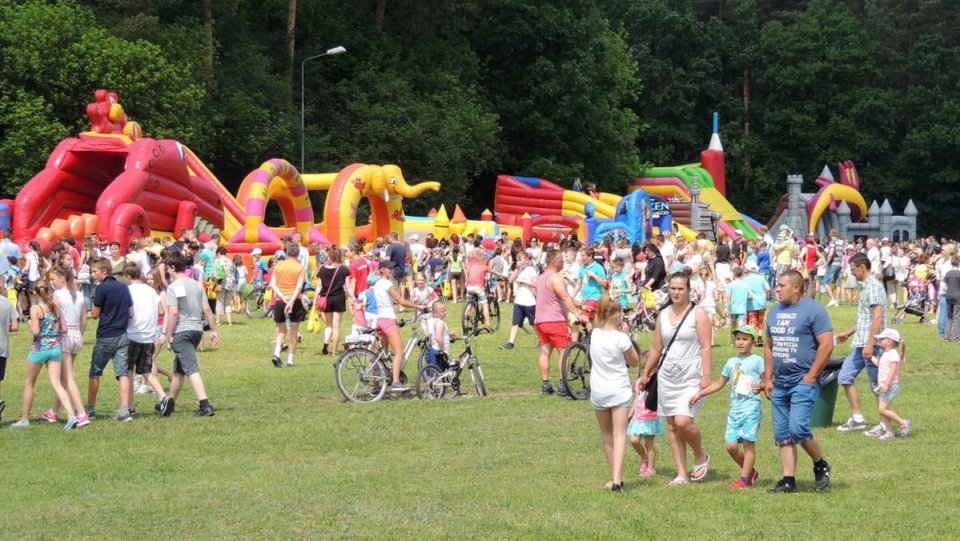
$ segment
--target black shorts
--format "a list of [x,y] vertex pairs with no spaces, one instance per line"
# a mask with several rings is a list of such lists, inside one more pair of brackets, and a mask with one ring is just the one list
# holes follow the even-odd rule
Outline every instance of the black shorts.
[[0,357],[0,382],[4,381],[6,367],[7,363],[7,358],[5,357]]
[[458,280],[458,281],[463,279],[463,273],[461,272],[449,272],[448,277],[450,281]]
[[130,340],[128,348],[128,366],[134,368],[136,374],[142,375],[151,373],[152,368],[152,360],[155,349],[154,343],[140,343]]
[[512,325],[518,326],[522,324],[525,318],[531,326],[534,325],[535,311],[535,306],[525,306],[514,304]]
[[[298,323],[303,322],[306,318],[307,312],[299,296],[295,301],[290,316],[290,321],[293,323]],[[274,309],[274,321],[279,324],[285,323],[286,319],[285,309],[287,305],[281,300],[277,300]]]
[[345,294],[341,293],[340,294],[330,295],[327,298],[327,305],[325,310],[322,311],[325,313],[342,313],[346,312],[346,298]]

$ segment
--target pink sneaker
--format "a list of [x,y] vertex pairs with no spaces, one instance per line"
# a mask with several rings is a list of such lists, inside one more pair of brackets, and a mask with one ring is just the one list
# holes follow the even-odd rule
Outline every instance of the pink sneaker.
[[59,422],[59,418],[56,412],[52,410],[47,410],[41,414],[41,418],[51,423],[55,423]]
[[77,417],[77,421],[76,426],[78,428],[87,426],[91,423],[89,415],[86,414],[81,416]]

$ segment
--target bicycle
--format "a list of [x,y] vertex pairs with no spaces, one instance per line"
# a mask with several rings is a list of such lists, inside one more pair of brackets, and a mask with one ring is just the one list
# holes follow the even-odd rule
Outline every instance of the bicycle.
[[[345,340],[345,350],[336,361],[336,381],[338,389],[347,400],[360,403],[372,403],[381,399],[392,382],[392,371],[393,353],[381,346],[375,334],[379,331],[374,328],[363,328],[359,336],[348,336]],[[403,370],[412,356],[415,348],[419,347],[418,364],[418,371],[428,364],[429,335],[421,333],[420,322],[427,314],[419,314],[411,321],[413,332],[405,344],[400,374],[400,381],[405,384],[408,378]],[[398,326],[403,327],[407,324],[407,320],[398,320]]]
[[[464,305],[462,316],[462,329],[465,336],[470,334],[481,328],[480,324],[483,318],[482,309],[479,300],[479,294],[476,292],[471,292],[466,294],[469,300]],[[499,330],[501,322],[500,308],[499,303],[496,299],[496,294],[490,290],[489,283],[484,286],[490,317],[490,331],[495,332]]]
[[463,341],[466,347],[454,363],[443,362],[447,367],[431,365],[423,366],[418,374],[416,382],[416,391],[419,399],[440,399],[445,397],[456,398],[462,394],[460,376],[464,370],[468,370],[479,397],[485,397],[487,393],[481,367],[477,356],[473,354],[470,339],[486,331],[478,328],[462,338],[453,338],[451,342],[459,340]]

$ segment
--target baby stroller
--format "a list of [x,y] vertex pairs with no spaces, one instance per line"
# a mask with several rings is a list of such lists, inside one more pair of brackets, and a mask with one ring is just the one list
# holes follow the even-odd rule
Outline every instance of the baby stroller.
[[658,315],[665,305],[668,299],[666,292],[662,289],[654,291],[642,290],[638,296],[638,303],[636,309],[626,320],[630,328],[636,330],[643,332],[654,332]]
[[929,281],[919,279],[915,277],[908,284],[909,293],[906,303],[899,307],[892,321],[896,324],[903,324],[906,314],[920,317],[918,323],[925,324],[931,324],[935,322],[928,318],[925,307],[929,299],[928,293],[929,287]]

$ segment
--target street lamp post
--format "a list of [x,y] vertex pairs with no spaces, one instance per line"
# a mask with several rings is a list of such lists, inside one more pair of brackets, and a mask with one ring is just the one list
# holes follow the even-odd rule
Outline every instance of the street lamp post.
[[305,83],[304,79],[305,75],[305,62],[325,56],[333,56],[345,53],[346,49],[342,46],[338,46],[328,50],[324,53],[306,58],[301,63],[301,139],[300,152],[301,156],[300,169],[300,174],[304,173],[305,165]]

